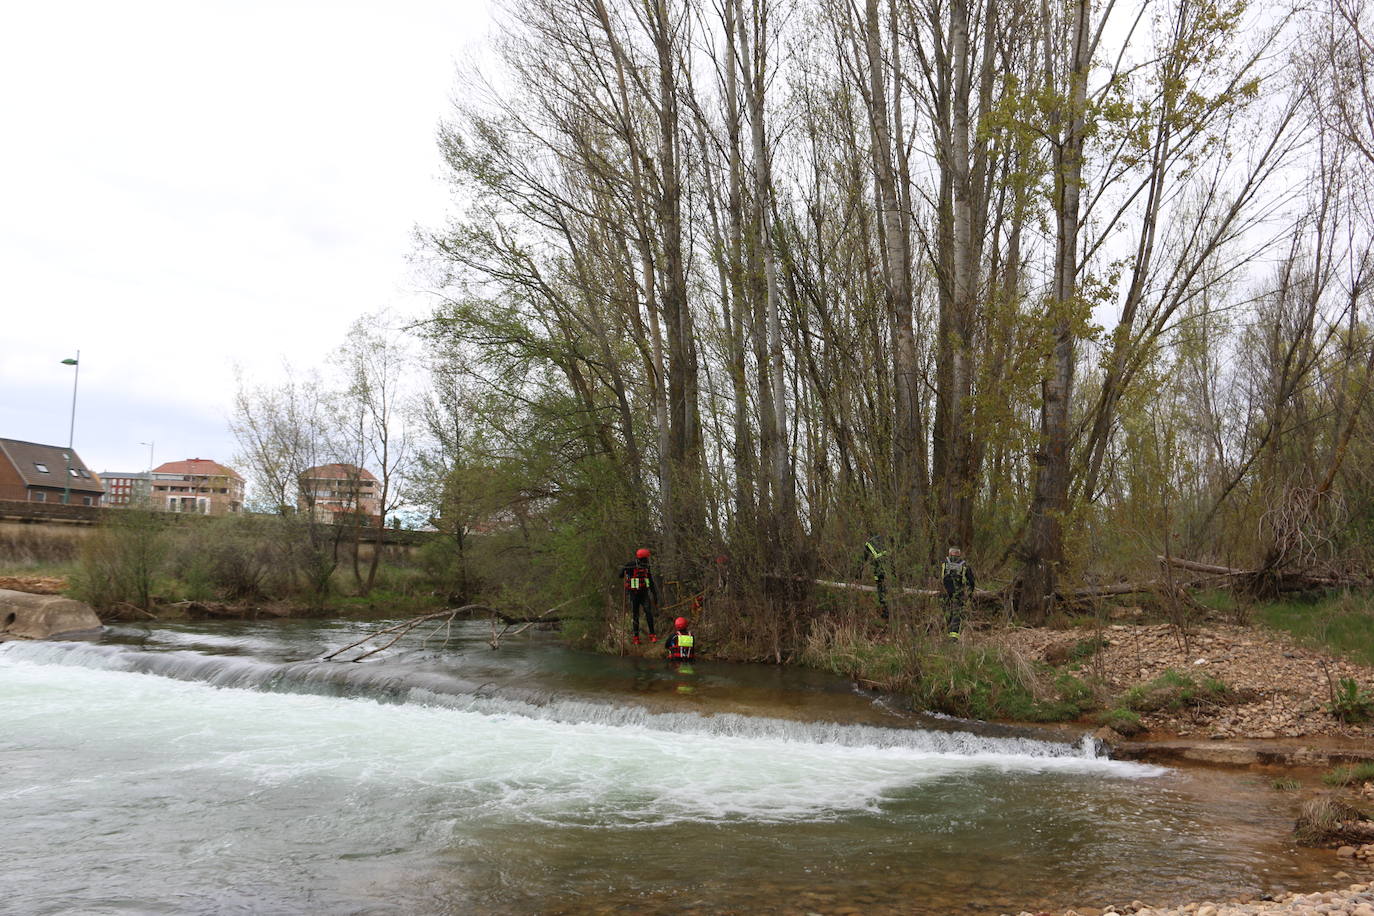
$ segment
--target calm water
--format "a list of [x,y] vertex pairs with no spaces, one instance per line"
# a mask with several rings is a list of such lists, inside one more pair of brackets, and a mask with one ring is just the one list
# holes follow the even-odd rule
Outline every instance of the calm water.
[[801,671],[698,662],[690,672],[645,659],[609,658],[562,649],[543,633],[487,648],[483,623],[458,626],[448,646],[387,653],[357,665],[315,661],[377,624],[294,623],[122,627],[93,642],[0,644],[0,913],[99,913],[836,912],[994,913],[1027,907],[1145,900],[1150,903],[1305,886],[1323,878],[1317,859],[1287,849],[1291,802],[1258,776],[1163,769],[1101,759],[1081,743],[1056,743],[900,716],[836,680]]

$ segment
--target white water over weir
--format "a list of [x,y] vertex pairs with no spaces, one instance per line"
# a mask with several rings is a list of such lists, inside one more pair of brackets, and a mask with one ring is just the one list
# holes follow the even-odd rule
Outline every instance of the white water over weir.
[[788,744],[913,751],[928,755],[971,758],[984,762],[1026,766],[1035,761],[1095,761],[1118,773],[1142,775],[1157,773],[1157,768],[1108,763],[1097,751],[1096,744],[1088,735],[1074,743],[1033,738],[981,735],[965,731],[894,728],[749,716],[729,713],[657,712],[634,705],[556,696],[533,689],[503,687],[499,692],[449,676],[314,661],[283,664],[243,657],[206,655],[191,651],[143,652],[120,646],[58,642],[12,642],[0,644],[0,661],[152,675],[219,688],[275,693],[324,695],[459,710],[497,719],[512,717],[536,721],[728,739],[764,740]]
[[1286,864],[1267,844],[1291,827],[1264,784],[1250,794],[1220,792],[1194,774],[1105,759],[1086,742],[978,730],[972,723],[932,722],[917,728],[840,681],[797,670],[704,663],[688,674],[659,660],[594,656],[533,638],[491,653],[478,627],[443,646],[356,664],[320,662],[318,656],[355,638],[362,625],[347,621],[113,628],[96,641],[0,643],[0,848],[7,850],[0,911],[32,914],[87,912],[439,914],[722,911],[768,913],[801,900],[820,913],[856,907],[880,913],[967,914],[1055,908],[1097,899],[1186,899],[1227,887],[1239,892],[1271,889]]

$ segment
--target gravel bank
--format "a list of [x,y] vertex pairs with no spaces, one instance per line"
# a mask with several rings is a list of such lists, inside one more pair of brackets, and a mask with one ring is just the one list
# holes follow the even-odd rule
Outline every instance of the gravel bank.
[[[1306,894],[1289,894],[1273,900],[1240,900],[1219,903],[1207,901],[1187,904],[1179,907],[1154,908],[1138,900],[1129,904],[1104,908],[1082,908],[1063,911],[1062,916],[1102,916],[1106,914],[1134,914],[1138,916],[1320,916],[1374,916],[1374,892],[1369,884],[1353,884],[1344,889]],[[1061,916],[1057,913],[1022,911],[1018,916]]]
[[1236,738],[1266,739],[1319,736],[1374,739],[1374,725],[1348,725],[1337,721],[1327,710],[1332,684],[1349,677],[1367,689],[1374,690],[1374,670],[1297,644],[1282,634],[1258,628],[1223,625],[1200,627],[1191,632],[1186,646],[1171,625],[1117,625],[1095,630],[1012,629],[991,633],[988,638],[1031,656],[1056,662],[1067,657],[1071,649],[1100,633],[1106,644],[1082,663],[1082,671],[1100,677],[1113,692],[1122,692],[1172,669],[1194,676],[1219,679],[1235,692],[1235,702],[1173,711],[1163,710],[1142,715],[1142,725],[1154,732],[1213,739]]

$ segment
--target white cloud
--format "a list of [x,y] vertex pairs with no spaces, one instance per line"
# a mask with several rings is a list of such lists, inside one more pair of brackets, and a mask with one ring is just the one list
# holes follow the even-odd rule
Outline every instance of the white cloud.
[[77,448],[94,467],[138,468],[148,460],[140,441],[158,440],[158,459],[200,456],[227,460],[234,446],[223,423],[232,397],[234,364],[259,378],[276,372],[284,358],[305,367],[321,362],[356,315],[388,305],[409,312],[424,307],[406,264],[412,225],[438,223],[448,200],[433,136],[454,89],[455,62],[477,54],[490,18],[484,0],[438,0],[397,4],[270,2],[23,5],[9,12],[0,44],[0,124],[7,140],[0,148],[0,309],[6,317],[0,351],[0,436],[65,443],[72,371],[58,361],[82,349]]

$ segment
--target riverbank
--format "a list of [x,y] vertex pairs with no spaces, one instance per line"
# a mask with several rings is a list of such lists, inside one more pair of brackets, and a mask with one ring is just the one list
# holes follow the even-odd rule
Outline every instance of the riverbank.
[[[1374,668],[1315,649],[1273,630],[1214,623],[1183,630],[1166,624],[1114,625],[1087,630],[1003,629],[976,636],[1047,664],[1099,682],[1106,693],[1118,699],[1117,707],[1138,717],[1138,730],[1157,742],[1182,738],[1271,740],[1319,736],[1374,743],[1374,722],[1346,721],[1335,714],[1345,681],[1354,684],[1356,693],[1374,693]],[[1187,681],[1202,688],[1189,693]]]
[[1023,911],[1017,916],[1104,916],[1108,914],[1133,914],[1137,916],[1319,916],[1374,916],[1374,888],[1368,883],[1358,883],[1340,889],[1302,894],[1286,894],[1276,899],[1269,900],[1246,897],[1224,902],[1200,901],[1176,907],[1153,907],[1142,901],[1104,907],[1082,907],[1059,911]]

